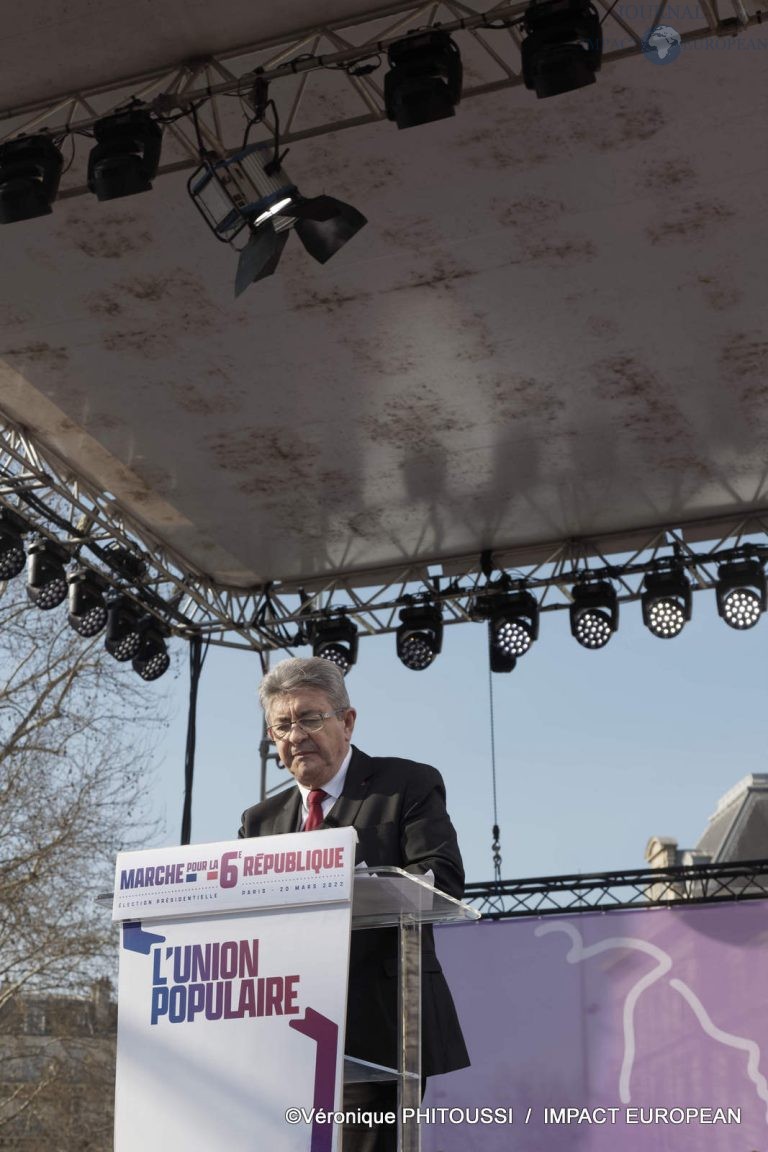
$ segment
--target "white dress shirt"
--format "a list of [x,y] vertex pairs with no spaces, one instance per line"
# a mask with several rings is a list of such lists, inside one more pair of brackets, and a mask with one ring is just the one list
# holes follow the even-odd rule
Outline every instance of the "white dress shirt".
[[[326,794],[322,802],[323,819],[326,817],[342,792],[352,754],[352,748],[350,747],[337,772],[328,782],[323,785],[322,789]],[[308,816],[308,800],[309,792],[315,790],[299,783],[297,783],[302,799],[302,817],[301,826],[303,826]]]

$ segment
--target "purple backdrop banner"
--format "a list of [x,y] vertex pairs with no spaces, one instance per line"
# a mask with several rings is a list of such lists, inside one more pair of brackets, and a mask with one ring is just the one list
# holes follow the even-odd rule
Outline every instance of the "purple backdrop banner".
[[768,1148],[768,901],[712,906],[661,908],[491,922],[439,929],[438,950],[458,1007],[473,1067],[432,1080],[419,1117],[424,1152],[559,1152],[765,1152]]

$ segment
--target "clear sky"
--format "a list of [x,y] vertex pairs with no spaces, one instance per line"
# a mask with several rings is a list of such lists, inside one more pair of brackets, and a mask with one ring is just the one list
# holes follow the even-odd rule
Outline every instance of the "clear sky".
[[[677,638],[660,641],[643,628],[639,603],[622,605],[619,631],[602,651],[586,651],[570,635],[567,611],[544,613],[538,640],[512,673],[493,675],[498,803],[504,879],[644,867],[644,848],[651,835],[675,836],[681,848],[695,845],[722,795],[748,773],[767,771],[766,644],[768,621],[763,617],[754,629],[739,634],[717,617],[714,592],[702,591],[693,596],[693,618]],[[493,822],[487,638],[483,624],[446,626],[442,653],[427,671],[411,672],[396,659],[394,635],[362,639],[357,663],[346,680],[358,714],[354,741],[368,753],[404,756],[432,763],[445,775],[449,810],[459,834],[469,881],[492,879],[491,830]],[[234,838],[242,809],[259,799],[260,714],[256,697],[261,662],[255,653],[210,647],[200,683],[193,841],[204,842]],[[163,843],[178,843],[182,801],[188,679],[187,657],[182,642],[173,641],[179,674],[171,686],[172,721],[161,746],[152,794],[167,820]],[[271,782],[283,777],[273,766]],[[310,655],[309,647],[291,654]]]

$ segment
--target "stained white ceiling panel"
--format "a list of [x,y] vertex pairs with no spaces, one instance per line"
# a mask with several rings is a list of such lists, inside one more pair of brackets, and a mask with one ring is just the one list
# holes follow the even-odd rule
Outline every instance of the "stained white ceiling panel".
[[[162,176],[151,193],[103,205],[88,196],[57,202],[52,216],[1,229],[0,410],[20,421],[197,569],[225,585],[311,578],[714,516],[767,505],[768,367],[765,303],[768,84],[764,49],[731,50],[720,41],[709,50],[689,48],[666,69],[638,57],[604,68],[594,87],[543,102],[519,88],[462,102],[454,119],[404,132],[384,122],[293,144],[285,164],[306,195],[327,192],[354,203],[371,221],[327,266],[315,265],[292,235],[276,275],[233,300],[236,254],[212,238],[185,192],[186,173]],[[213,28],[209,4],[93,5],[76,0],[54,27],[38,3],[39,49],[51,63],[50,76],[34,75],[33,24],[26,14],[1,38],[0,101],[49,94],[117,68],[124,74],[193,50],[267,32],[268,15],[234,3],[216,6],[229,17]],[[287,29],[317,16],[317,5],[287,4],[279,16]]]

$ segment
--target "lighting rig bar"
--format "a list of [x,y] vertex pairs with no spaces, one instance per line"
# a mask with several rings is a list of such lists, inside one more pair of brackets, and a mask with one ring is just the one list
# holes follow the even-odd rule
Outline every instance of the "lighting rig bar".
[[586,874],[570,874],[552,877],[470,883],[465,888],[464,899],[478,909],[487,920],[551,915],[568,916],[577,913],[639,908],[721,903],[768,897],[768,859],[746,862],[714,863]]
[[[342,659],[346,634],[358,630],[359,638],[396,632],[401,643],[423,661],[423,629],[412,617],[438,615],[441,626],[491,618],[499,603],[509,598],[516,607],[515,621],[529,628],[531,612],[572,611],[575,587],[610,585],[619,604],[643,599],[650,574],[682,575],[690,592],[717,588],[719,596],[750,594],[759,616],[765,605],[759,582],[768,558],[768,509],[687,524],[506,550],[375,572],[361,572],[313,583],[273,582],[247,588],[225,588],[187,564],[164,540],[122,510],[116,498],[79,479],[52,453],[35,444],[21,428],[0,425],[0,508],[23,521],[25,537],[51,542],[65,551],[66,559],[113,591],[122,592],[176,636],[187,638],[199,634],[212,643],[267,653],[323,642],[326,627],[336,625],[325,636]],[[751,627],[758,617],[741,620],[739,602],[732,627]],[[696,541],[715,541],[702,550]]]
[[65,558],[99,579],[106,587],[123,594],[177,636],[188,637],[198,634],[234,635],[236,645],[252,647],[249,629],[239,626],[231,597],[201,576],[191,573],[163,542],[123,516],[112,494],[100,492],[75,476],[51,453],[45,452],[20,429],[8,424],[0,426],[0,515],[5,509],[25,524],[25,535],[62,546]]
[[[200,145],[195,132],[173,114],[184,117],[197,105],[198,129],[207,146],[222,156],[231,155],[237,146],[233,127],[232,96],[240,99],[237,135],[242,133],[243,112],[252,109],[254,85],[278,81],[283,86],[288,108],[279,132],[282,145],[387,119],[384,87],[373,77],[390,47],[413,31],[435,29],[458,37],[472,57],[472,79],[463,86],[462,100],[524,84],[522,50],[525,15],[534,9],[528,0],[485,7],[450,0],[442,3],[405,3],[384,5],[366,14],[365,21],[337,20],[310,27],[291,36],[271,38],[197,60],[178,62],[161,69],[124,77],[50,98],[0,110],[0,119],[8,125],[2,140],[36,132],[66,135],[90,131],[99,119],[136,101],[154,115],[168,117],[167,132],[178,147],[158,167],[158,174],[186,170],[199,164]],[[614,62],[641,54],[649,29],[623,13],[616,0],[594,0],[603,40],[602,62]],[[699,24],[679,30],[681,43],[714,37],[733,36],[761,19],[747,11],[743,0],[731,0],[727,16],[720,12],[720,0],[701,0]],[[329,75],[340,78],[344,114],[324,118],[312,84]],[[58,195],[60,199],[88,193],[81,167],[73,164]],[[254,131],[262,139],[274,130],[274,123],[266,116]],[[653,24],[663,24],[667,16],[669,0],[661,0]]]
[[[572,540],[553,545],[548,555],[524,566],[508,567],[515,553],[496,553],[419,568],[405,569],[399,577],[372,588],[365,586],[362,574],[334,581],[316,591],[274,584],[265,589],[252,626],[267,640],[279,632],[289,647],[292,627],[302,635],[322,621],[338,619],[354,620],[364,636],[397,631],[401,609],[426,604],[441,608],[445,625],[482,619],[484,602],[493,603],[500,594],[523,589],[535,596],[540,612],[571,610],[574,587],[586,582],[611,581],[619,604],[641,600],[645,577],[660,565],[675,564],[688,573],[693,592],[716,588],[719,566],[751,557],[762,565],[768,561],[768,513],[764,511],[736,519],[731,517],[696,525],[700,540],[720,537],[710,549],[698,551],[685,541],[686,532],[694,532],[694,527],[649,531],[630,555],[612,564],[609,550],[627,552],[627,535],[589,540]],[[761,537],[758,541],[741,542],[746,535]],[[727,544],[735,536],[737,544]]]

